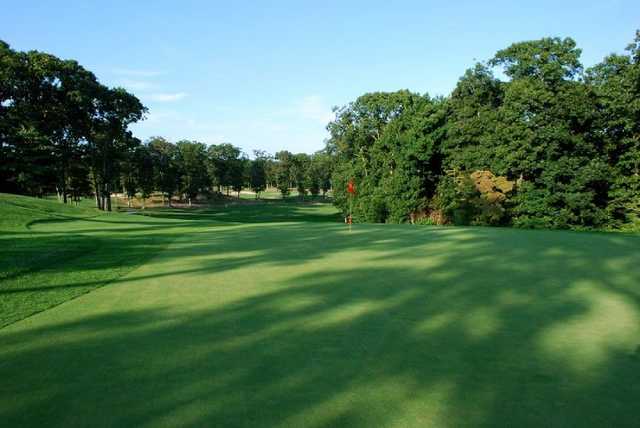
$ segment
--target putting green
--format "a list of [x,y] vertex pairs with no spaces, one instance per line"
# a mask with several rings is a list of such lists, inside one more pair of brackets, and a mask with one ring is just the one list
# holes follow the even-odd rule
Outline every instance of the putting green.
[[[46,263],[40,271],[17,270],[15,276],[30,278],[31,284],[0,284],[0,299],[45,287],[93,290],[0,329],[0,420],[4,426],[399,426],[639,426],[640,418],[640,238],[630,235],[477,228],[442,228],[357,224],[351,234],[336,221],[330,207],[290,205],[235,207],[225,210],[156,212],[154,217],[117,216],[66,220],[56,216],[30,225],[28,235],[13,234],[22,240],[55,239],[73,231],[73,244],[89,238],[103,244],[112,258],[98,264],[101,250],[57,264]],[[121,272],[105,278],[105,262]]]

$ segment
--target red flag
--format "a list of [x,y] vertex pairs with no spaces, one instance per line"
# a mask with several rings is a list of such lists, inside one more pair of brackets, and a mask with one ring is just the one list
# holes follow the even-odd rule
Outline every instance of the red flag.
[[354,179],[350,179],[348,183],[347,189],[348,193],[352,194],[353,196],[355,193],[355,186],[353,180]]

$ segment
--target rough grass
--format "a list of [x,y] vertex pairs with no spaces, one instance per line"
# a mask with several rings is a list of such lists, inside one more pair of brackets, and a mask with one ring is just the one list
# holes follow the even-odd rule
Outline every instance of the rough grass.
[[[32,299],[43,293],[104,284],[108,265],[129,269],[107,278],[109,285],[0,329],[0,420],[8,426],[443,426],[639,426],[640,389],[640,241],[637,236],[618,234],[530,231],[503,229],[356,225],[350,234],[329,206],[285,203],[192,210],[160,210],[147,217],[118,215],[91,217],[95,212],[33,212],[27,228],[19,225],[22,214],[14,214],[8,234],[3,222],[2,272],[9,266],[5,258],[14,242],[23,240],[19,266],[0,283],[0,292],[28,288]],[[65,255],[56,264],[38,253],[44,244]],[[96,238],[102,243],[91,253],[77,250]],[[11,299],[16,293],[0,294],[0,300]],[[32,277],[19,285],[19,277]]]
[[0,194],[0,327],[76,297],[123,275],[147,260],[176,237],[162,230],[175,225],[175,221],[161,221],[148,217],[101,213],[91,208],[66,206],[54,201]]
[[302,205],[282,202],[271,202],[257,208],[239,204],[226,203],[206,209],[179,210],[173,209],[144,211],[144,215],[106,213],[90,208],[91,201],[84,201],[79,208],[63,205],[54,200],[45,200],[19,196],[0,194],[0,309],[0,327],[76,297],[120,277],[148,260],[176,238],[189,233],[192,227],[202,227],[202,219],[226,222],[331,221],[337,219],[335,211],[327,205],[310,203]]

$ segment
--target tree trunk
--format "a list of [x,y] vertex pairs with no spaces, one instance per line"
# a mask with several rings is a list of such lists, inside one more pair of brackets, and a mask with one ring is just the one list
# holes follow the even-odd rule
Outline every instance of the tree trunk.
[[111,196],[110,185],[108,182],[105,186],[105,195],[104,193],[105,199],[105,209],[108,211],[112,211],[111,202]]
[[96,208],[100,210],[102,210],[100,186],[99,186],[95,171],[95,169],[93,169],[92,177],[94,192],[95,192]]
[[100,210],[104,210],[104,203],[103,192],[101,186],[102,185],[98,185],[96,192],[97,208]]
[[66,187],[67,183],[66,164],[63,168],[62,175],[62,180],[61,187],[63,202],[66,206],[67,202],[67,189]]

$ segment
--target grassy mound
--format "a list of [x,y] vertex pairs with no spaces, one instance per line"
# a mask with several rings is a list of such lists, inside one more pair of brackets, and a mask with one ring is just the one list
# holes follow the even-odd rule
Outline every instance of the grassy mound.
[[91,208],[78,208],[53,201],[12,195],[0,194],[0,327],[74,298],[125,274],[152,256],[175,237],[158,232],[163,223],[148,217],[111,213],[103,213]]

